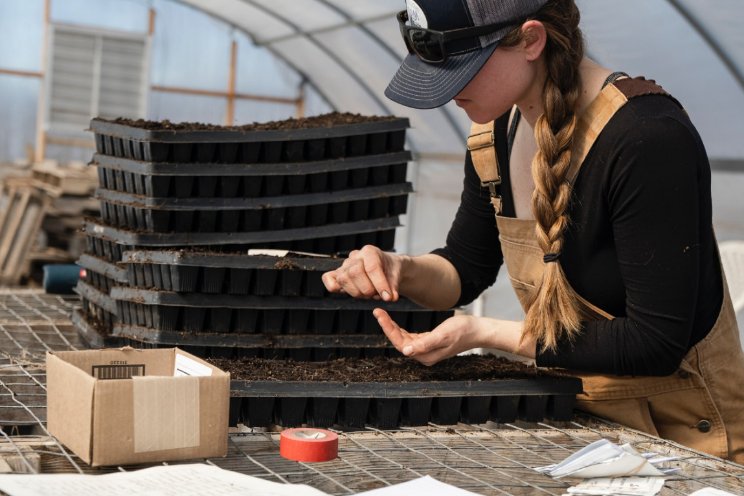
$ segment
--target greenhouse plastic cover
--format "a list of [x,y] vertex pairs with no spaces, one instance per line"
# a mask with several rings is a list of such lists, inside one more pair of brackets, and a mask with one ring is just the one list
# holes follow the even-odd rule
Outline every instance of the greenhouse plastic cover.
[[[412,111],[385,99],[383,91],[405,53],[394,15],[406,5],[400,0],[181,0],[247,33],[255,43],[267,48],[305,75],[318,92],[335,108],[373,114],[384,113],[411,116],[413,128],[410,144],[414,152],[422,154],[462,154],[467,117],[451,104],[437,111]],[[736,0],[579,0],[589,56],[610,68],[655,79],[683,103],[701,132],[712,158],[740,158],[744,157],[744,49],[744,2]]]

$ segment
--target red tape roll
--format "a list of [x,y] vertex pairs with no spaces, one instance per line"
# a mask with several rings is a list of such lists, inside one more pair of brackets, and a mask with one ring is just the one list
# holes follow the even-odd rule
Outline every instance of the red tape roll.
[[301,462],[320,462],[334,460],[338,455],[338,436],[333,432],[324,429],[306,428],[293,428],[282,431],[280,437],[280,455],[290,460]]

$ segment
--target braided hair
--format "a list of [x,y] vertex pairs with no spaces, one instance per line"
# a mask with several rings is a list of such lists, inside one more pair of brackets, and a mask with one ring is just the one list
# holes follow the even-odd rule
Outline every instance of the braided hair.
[[[573,138],[577,122],[576,105],[581,89],[579,66],[584,54],[584,42],[579,26],[580,15],[574,0],[551,0],[532,18],[544,24],[547,35],[544,58],[547,75],[542,92],[544,112],[537,120],[534,131],[538,150],[532,162],[532,172],[535,188],[532,198],[532,210],[536,223],[537,240],[547,258],[554,259],[562,250],[565,230],[570,221],[567,213],[571,192],[568,175],[571,163]],[[524,323],[524,335],[534,337],[543,351],[555,349],[560,339],[575,337],[581,328],[581,314],[578,296],[570,286],[560,263],[546,263],[542,280],[530,303]],[[500,46],[513,46],[521,42],[525,34],[518,29],[506,36]]]

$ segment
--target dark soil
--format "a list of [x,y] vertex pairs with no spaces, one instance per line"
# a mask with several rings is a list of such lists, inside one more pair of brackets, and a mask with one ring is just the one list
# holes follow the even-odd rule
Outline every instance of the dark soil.
[[208,359],[213,365],[230,373],[233,380],[272,381],[326,381],[352,383],[357,382],[413,382],[518,379],[557,376],[562,374],[555,371],[551,371],[493,356],[469,355],[450,358],[430,367],[425,366],[409,358],[392,358],[380,357],[364,359],[354,358],[346,358],[324,362],[302,362],[248,358],[236,360],[228,359]]
[[225,126],[195,122],[189,122],[173,123],[168,120],[158,121],[152,121],[141,119],[135,120],[123,118],[112,120],[101,119],[101,120],[148,130],[199,131],[239,131],[244,132],[257,131],[284,130],[329,127],[344,125],[374,122],[391,121],[399,118],[392,116],[367,116],[359,114],[333,112],[321,115],[303,118],[291,118],[286,120],[247,124],[239,126]]
[[297,263],[288,258],[282,258],[274,264],[274,268],[278,270],[293,270],[298,269]]

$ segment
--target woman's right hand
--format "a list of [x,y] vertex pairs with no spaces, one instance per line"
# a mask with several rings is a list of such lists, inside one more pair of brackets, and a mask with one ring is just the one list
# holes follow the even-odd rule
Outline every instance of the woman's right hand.
[[399,297],[399,288],[404,256],[384,252],[375,246],[367,245],[361,249],[352,251],[349,256],[338,269],[324,273],[322,279],[328,292],[344,292],[355,298],[364,298],[388,301],[397,301]]

